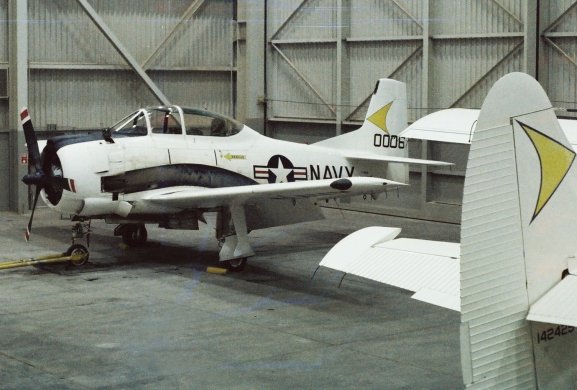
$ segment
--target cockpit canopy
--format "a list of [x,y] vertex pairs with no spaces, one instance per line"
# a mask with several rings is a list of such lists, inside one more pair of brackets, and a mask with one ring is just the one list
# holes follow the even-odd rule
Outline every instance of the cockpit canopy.
[[112,136],[116,135],[133,136],[144,136],[150,134],[182,134],[198,136],[229,137],[238,133],[243,129],[243,124],[229,117],[211,112],[199,109],[174,106],[162,106],[160,107],[150,107],[141,109],[131,114],[115,124],[110,129]]

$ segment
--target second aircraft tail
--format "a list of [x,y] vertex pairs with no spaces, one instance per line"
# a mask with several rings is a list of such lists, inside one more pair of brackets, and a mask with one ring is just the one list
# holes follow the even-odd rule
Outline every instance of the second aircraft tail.
[[[482,107],[470,151],[465,182],[461,234],[461,349],[464,381],[468,388],[508,387],[525,388],[566,388],[575,381],[577,373],[573,363],[577,354],[577,334],[570,325],[577,325],[577,306],[574,298],[577,293],[577,277],[571,274],[577,251],[577,191],[577,170],[574,151],[564,135],[548,98],[537,81],[524,73],[512,73],[499,80],[490,91]],[[543,299],[548,300],[541,310],[536,310]]]

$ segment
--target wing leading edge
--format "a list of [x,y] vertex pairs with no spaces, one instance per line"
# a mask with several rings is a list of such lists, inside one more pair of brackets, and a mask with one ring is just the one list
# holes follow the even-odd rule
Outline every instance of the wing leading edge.
[[138,200],[160,204],[164,206],[186,209],[195,208],[207,208],[233,204],[246,204],[263,199],[296,199],[300,198],[321,200],[367,194],[376,194],[396,186],[402,186],[406,184],[388,180],[368,177],[352,177],[345,179],[328,179],[312,181],[277,183],[243,186],[215,188],[197,188],[186,187],[168,188],[161,192],[157,191],[143,194]]

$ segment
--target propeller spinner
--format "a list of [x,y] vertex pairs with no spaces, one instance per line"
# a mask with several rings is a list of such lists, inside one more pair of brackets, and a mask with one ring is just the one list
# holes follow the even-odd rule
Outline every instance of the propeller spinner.
[[24,176],[21,180],[27,185],[32,185],[36,186],[31,216],[25,234],[26,241],[29,240],[31,232],[33,219],[38,199],[42,190],[53,192],[56,190],[60,190],[64,189],[70,191],[75,191],[74,180],[69,179],[55,175],[55,171],[51,169],[45,170],[43,167],[37,139],[29,113],[27,108],[23,108],[20,113],[21,122],[25,137],[28,150],[28,161],[29,173]]

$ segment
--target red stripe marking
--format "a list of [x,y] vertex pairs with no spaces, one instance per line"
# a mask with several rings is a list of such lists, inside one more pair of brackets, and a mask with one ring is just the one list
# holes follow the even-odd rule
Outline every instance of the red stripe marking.
[[24,123],[30,120],[29,114],[27,109],[25,107],[20,113],[21,122]]

